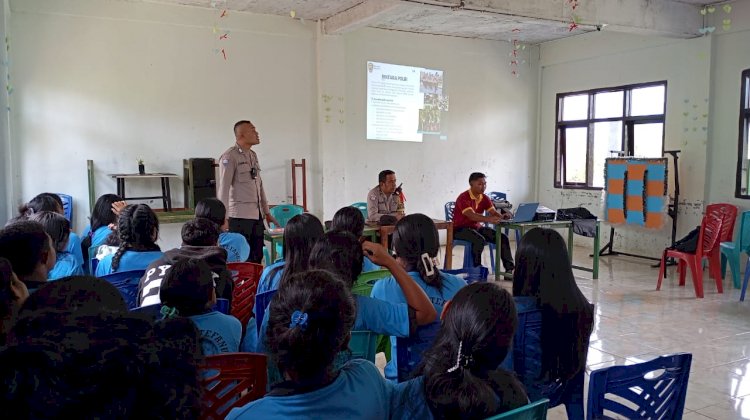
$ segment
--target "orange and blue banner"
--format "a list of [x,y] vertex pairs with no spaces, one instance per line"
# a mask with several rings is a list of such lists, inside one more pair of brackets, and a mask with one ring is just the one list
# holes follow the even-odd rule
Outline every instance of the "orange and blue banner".
[[665,222],[667,199],[667,158],[608,158],[605,164],[605,177],[606,193],[605,216],[607,221],[613,224],[625,224],[638,225],[653,229],[660,229]]

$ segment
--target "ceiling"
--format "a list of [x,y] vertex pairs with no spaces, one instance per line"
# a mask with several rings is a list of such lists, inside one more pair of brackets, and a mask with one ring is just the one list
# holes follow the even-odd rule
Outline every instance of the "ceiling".
[[574,11],[570,4],[576,0],[140,0],[151,2],[176,4],[282,16],[308,20],[322,20],[325,34],[341,34],[364,26],[409,32],[506,41],[514,39],[524,43],[534,44],[597,30],[602,30],[686,38],[698,36],[702,23],[700,8],[708,2],[704,0],[578,0]]

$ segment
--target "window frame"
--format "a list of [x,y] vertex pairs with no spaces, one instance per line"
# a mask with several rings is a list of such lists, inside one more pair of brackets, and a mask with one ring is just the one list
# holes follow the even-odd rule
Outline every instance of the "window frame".
[[[665,144],[667,97],[668,84],[667,80],[658,81],[561,93],[556,94],[556,107],[554,171],[554,187],[564,189],[600,190],[604,187],[593,186],[593,167],[594,163],[591,155],[594,147],[594,124],[604,122],[622,122],[621,133],[621,149],[629,156],[634,149],[634,130],[636,124],[662,123],[662,134],[661,149],[663,155]],[[587,127],[586,183],[574,183],[566,181],[564,171],[566,167],[565,144],[565,128]],[[664,106],[661,114],[655,114],[639,116],[630,116],[632,101],[632,91],[636,89],[653,87],[656,86],[664,86]],[[623,91],[623,111],[621,117],[595,118],[595,94]],[[563,101],[567,96],[588,95],[588,114],[585,120],[562,121]]]
[[738,145],[738,150],[737,167],[735,189],[735,197],[742,199],[750,199],[750,185],[745,186],[747,191],[744,195],[742,192],[742,169],[745,156],[745,141],[750,142],[750,133],[748,129],[748,124],[750,124],[750,95],[748,91],[750,88],[750,68],[741,72],[741,88],[740,95],[739,118]]

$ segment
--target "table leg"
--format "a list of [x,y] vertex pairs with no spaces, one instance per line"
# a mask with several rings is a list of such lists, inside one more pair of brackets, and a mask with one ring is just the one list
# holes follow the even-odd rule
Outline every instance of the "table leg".
[[125,182],[124,178],[117,178],[117,184],[116,182],[117,188],[117,194],[120,198],[125,199]]
[[172,211],[171,190],[170,184],[170,180],[169,178],[165,178],[166,192],[166,197],[168,209],[169,213],[170,212]]
[[271,249],[270,251],[271,261],[268,265],[275,263],[277,258],[277,252],[276,254],[277,244],[277,238],[272,238],[271,241]]
[[598,279],[599,269],[599,262],[600,254],[599,256],[600,238],[600,223],[598,220],[596,223],[596,227],[594,241],[593,264],[593,276],[592,276],[594,280]]
[[571,221],[568,225],[568,242],[567,246],[568,246],[569,259],[572,265],[573,259],[573,236],[574,234],[572,222]]
[[166,185],[165,180],[166,182],[166,178],[161,177],[161,182],[162,198],[163,204],[163,208],[165,212],[168,211],[167,196]]
[[495,225],[496,232],[495,237],[496,241],[495,252],[496,252],[495,261],[496,262],[495,267],[495,279],[497,282],[500,278],[501,248],[501,229],[499,225]]
[[445,265],[448,269],[452,269],[452,260],[453,238],[453,227],[451,222],[446,229],[447,233],[446,238],[446,248]]

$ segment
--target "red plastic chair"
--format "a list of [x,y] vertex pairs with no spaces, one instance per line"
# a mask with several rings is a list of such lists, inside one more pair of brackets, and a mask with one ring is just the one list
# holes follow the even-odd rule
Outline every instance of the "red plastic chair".
[[[722,219],[721,215],[714,212],[707,212],[703,219],[700,228],[698,242],[698,246],[695,253],[690,253],[669,249],[665,250],[662,256],[656,290],[660,290],[662,282],[665,275],[666,258],[674,258],[679,260],[679,264],[678,269],[680,277],[680,286],[684,285],[687,267],[690,268],[697,298],[704,298],[703,287],[703,276],[702,261],[704,257],[708,257],[712,251],[718,253],[719,241],[722,225]],[[719,264],[710,264],[709,269],[712,277],[715,279],[717,287],[719,293],[723,293]]]
[[240,320],[244,329],[248,321],[252,316],[252,311],[255,300],[255,295],[262,272],[263,266],[259,264],[244,262],[226,264],[228,268],[232,273],[234,284],[231,309],[230,314]]
[[203,398],[204,404],[202,419],[224,419],[232,408],[243,406],[264,396],[266,392],[267,380],[267,360],[266,355],[253,353],[224,353],[206,357],[201,367],[203,371],[201,382],[205,390]]

